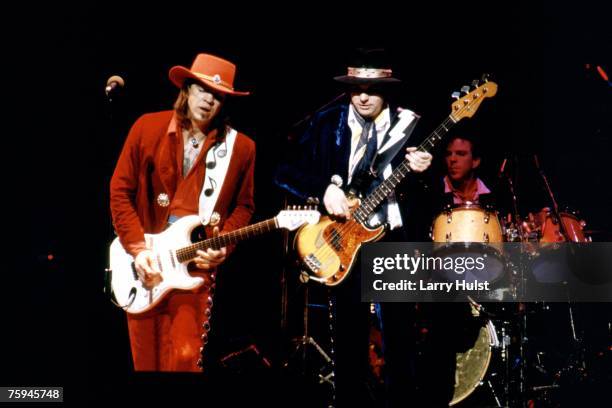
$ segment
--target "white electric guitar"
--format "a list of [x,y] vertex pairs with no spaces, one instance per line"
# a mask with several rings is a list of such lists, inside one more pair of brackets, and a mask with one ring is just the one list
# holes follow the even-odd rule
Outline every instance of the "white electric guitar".
[[134,259],[126,252],[117,238],[110,245],[110,258],[111,284],[116,304],[131,314],[143,313],[153,308],[172,290],[192,290],[202,286],[205,278],[190,276],[187,266],[197,255],[196,250],[216,249],[281,228],[294,230],[305,224],[315,224],[319,221],[320,213],[314,210],[282,210],[276,217],[211,238],[196,242],[192,241],[194,230],[202,225],[197,215],[186,216],[178,220],[162,233],[156,234],[145,234],[147,246],[152,249],[156,269],[160,271],[162,279],[156,286],[145,286],[138,277],[134,265]]

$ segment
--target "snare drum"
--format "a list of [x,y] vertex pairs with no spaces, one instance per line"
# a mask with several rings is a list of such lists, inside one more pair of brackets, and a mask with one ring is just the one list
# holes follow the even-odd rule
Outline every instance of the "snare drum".
[[440,271],[445,279],[452,281],[459,278],[469,281],[475,280],[493,282],[503,276],[505,268],[502,249],[503,233],[496,211],[489,209],[484,209],[477,205],[470,204],[446,209],[435,218],[431,230],[431,239],[437,243],[434,247],[436,255],[442,257],[465,258],[470,257],[474,259],[484,256],[484,269],[473,268],[460,275],[455,271],[451,270]]

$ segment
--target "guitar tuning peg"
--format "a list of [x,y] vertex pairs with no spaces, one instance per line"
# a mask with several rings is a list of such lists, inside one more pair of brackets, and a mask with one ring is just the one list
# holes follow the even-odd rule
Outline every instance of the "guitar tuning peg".
[[476,88],[480,85],[480,81],[478,79],[474,79],[476,80],[473,80],[471,86],[472,84],[472,87]]
[[483,74],[481,78],[481,82],[486,82],[484,83],[488,82],[489,78],[489,74],[485,74],[487,73]]
[[311,205],[312,208],[309,209],[314,209],[315,206],[319,204],[319,199],[316,197],[308,197],[307,200],[307,204]]
[[468,94],[470,91],[470,87],[468,85],[464,85],[461,89],[461,93],[462,91],[463,93]]
[[451,97],[456,99],[459,100],[460,98],[460,92],[456,91],[454,91],[451,95]]

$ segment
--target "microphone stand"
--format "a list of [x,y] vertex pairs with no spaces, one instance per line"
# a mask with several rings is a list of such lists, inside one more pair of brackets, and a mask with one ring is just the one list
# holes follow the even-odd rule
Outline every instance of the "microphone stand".
[[[288,328],[288,271],[289,267],[288,262],[283,262],[280,278],[281,290],[281,329],[285,332]],[[343,92],[321,106],[312,112],[309,113],[301,119],[290,126],[288,132],[287,140],[290,142],[294,140],[292,136],[294,131],[299,128],[318,112],[322,111],[338,101],[346,95],[346,92]],[[282,246],[285,259],[289,259],[289,251],[292,249],[289,241],[289,234],[286,230],[283,234]],[[289,201],[287,194],[285,192],[283,200],[283,208],[287,208]],[[310,205],[317,205],[319,204],[318,200],[314,198],[307,203]]]
[[[323,360],[324,364],[319,371],[319,384],[326,383],[331,386],[332,394],[332,405],[335,398],[334,375],[334,348],[328,354],[309,333],[309,308],[311,307],[309,293],[309,275],[301,270],[300,279],[304,293],[304,302],[302,312],[302,325],[303,331],[300,337],[293,339],[295,346],[283,365],[284,370],[288,368],[295,362],[296,356],[300,355],[302,374],[306,374],[308,352],[308,348],[312,348]],[[280,276],[281,292],[281,328],[283,332],[287,333],[289,329],[288,296],[288,270],[293,268],[294,263],[284,262]],[[292,143],[295,139],[294,134],[317,113],[333,105],[346,96],[346,92],[343,92],[297,121],[289,127],[287,141]],[[283,251],[286,259],[290,259],[289,254],[291,247],[288,231],[283,234]],[[329,323],[331,331],[333,319],[333,300],[329,299]],[[319,206],[319,198],[310,196],[306,204]],[[286,207],[289,202],[288,194],[284,193],[284,206]]]
[[[108,84],[105,90],[105,96],[107,131],[110,133],[115,128],[114,123],[114,111],[113,94],[112,89],[108,90]],[[103,292],[113,304],[120,308],[126,308],[130,306],[131,302],[127,305],[120,305],[116,302],[111,285],[112,275],[113,271],[107,266],[104,270],[104,279]],[[115,232],[111,217],[108,217],[107,232],[107,242],[112,242],[115,236]]]
[[[280,323],[282,331],[287,331],[288,327],[288,271],[289,267],[288,262],[283,262],[280,278],[281,282],[281,316]],[[292,136],[294,130],[298,129],[315,114],[327,108],[338,101],[346,95],[346,92],[343,92],[321,106],[314,111],[309,113],[301,119],[293,124],[289,127],[287,139],[290,143],[294,139]],[[289,259],[289,252],[291,248],[288,231],[284,231],[283,234],[282,246],[285,259]],[[283,201],[283,208],[287,208],[289,201],[287,194],[284,194]],[[309,205],[319,205],[318,199],[313,199],[308,202]]]

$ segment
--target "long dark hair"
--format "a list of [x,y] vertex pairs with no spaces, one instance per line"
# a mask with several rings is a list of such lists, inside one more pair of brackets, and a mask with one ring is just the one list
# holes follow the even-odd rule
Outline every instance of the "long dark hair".
[[[191,130],[192,126],[191,120],[189,117],[189,105],[188,107],[189,90],[190,86],[195,83],[206,87],[206,85],[191,79],[186,79],[181,88],[178,96],[174,104],[174,110],[176,114],[178,124],[182,129]],[[208,130],[217,130],[217,139],[222,139],[225,135],[227,126],[229,126],[229,117],[226,105],[228,102],[228,98],[226,98],[219,112],[213,119]]]

